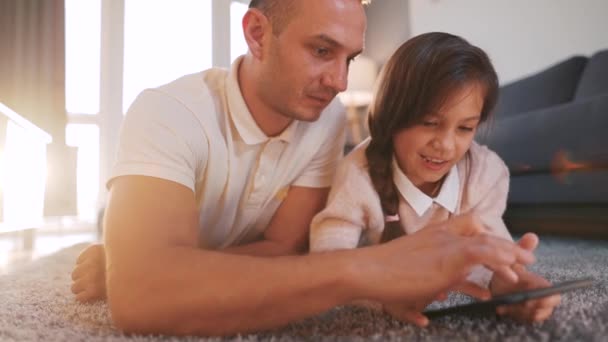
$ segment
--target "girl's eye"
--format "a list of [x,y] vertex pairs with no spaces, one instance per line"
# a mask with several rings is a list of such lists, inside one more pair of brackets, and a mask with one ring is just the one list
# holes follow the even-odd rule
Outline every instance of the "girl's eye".
[[423,126],[432,127],[436,126],[437,124],[436,122],[430,121],[423,121]]
[[458,128],[460,129],[460,130],[468,132],[471,132],[475,129],[472,127],[462,126]]

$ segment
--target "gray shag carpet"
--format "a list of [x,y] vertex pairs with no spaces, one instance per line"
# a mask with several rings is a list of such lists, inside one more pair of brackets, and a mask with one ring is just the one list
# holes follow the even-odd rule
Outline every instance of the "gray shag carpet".
[[[127,336],[113,328],[106,303],[83,305],[76,302],[70,292],[70,273],[78,254],[84,245],[76,245],[22,267],[0,277],[0,341],[278,341],[307,340],[314,341],[414,341],[438,340],[457,341],[608,341],[608,241],[581,240],[543,237],[537,253],[538,261],[532,268],[553,282],[591,276],[598,281],[594,287],[564,294],[560,305],[549,320],[540,324],[520,324],[509,320],[492,317],[448,317],[432,322],[428,328],[419,328],[398,322],[381,313],[360,307],[340,307],[280,329],[256,334],[217,338],[156,336]],[[440,306],[467,301],[463,296],[453,295]]]

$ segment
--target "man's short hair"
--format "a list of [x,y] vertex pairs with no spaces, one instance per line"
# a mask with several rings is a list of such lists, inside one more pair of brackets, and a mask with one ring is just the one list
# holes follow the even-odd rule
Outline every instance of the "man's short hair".
[[[248,8],[255,8],[261,11],[270,20],[273,30],[273,35],[279,35],[286,26],[291,18],[295,7],[295,0],[251,0]],[[364,5],[370,4],[371,0],[359,0]]]

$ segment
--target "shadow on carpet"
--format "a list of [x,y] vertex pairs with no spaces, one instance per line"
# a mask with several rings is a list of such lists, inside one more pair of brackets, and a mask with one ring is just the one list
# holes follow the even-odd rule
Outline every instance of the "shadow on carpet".
[[[290,341],[294,340],[327,341],[420,341],[435,340],[458,341],[605,341],[608,334],[608,242],[555,238],[541,238],[541,245],[537,251],[538,262],[531,268],[553,282],[591,276],[598,281],[594,287],[565,294],[560,305],[549,320],[540,324],[519,324],[508,320],[494,318],[448,317],[432,322],[428,328],[423,329],[398,322],[383,314],[369,309],[354,307],[338,307],[327,312],[276,330],[256,334],[219,338],[156,336],[126,336],[113,328],[106,303],[83,305],[76,302],[70,292],[70,273],[78,254],[85,245],[76,245],[22,267],[0,277],[0,341],[228,341]],[[466,298],[453,294],[442,306],[465,302]]]

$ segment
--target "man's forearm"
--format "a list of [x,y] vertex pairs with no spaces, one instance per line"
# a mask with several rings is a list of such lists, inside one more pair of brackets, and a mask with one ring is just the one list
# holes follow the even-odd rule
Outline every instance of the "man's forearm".
[[223,250],[223,252],[234,254],[248,255],[253,256],[262,256],[266,257],[291,255],[302,254],[303,250],[300,248],[296,248],[279,242],[268,240],[265,240],[243,245],[229,247]]
[[356,298],[350,277],[355,274],[349,252],[292,257],[263,258],[205,251],[189,248],[172,248],[162,252],[156,251],[149,256],[145,268],[131,269],[110,266],[108,270],[108,297],[114,320],[119,327],[129,332],[217,335],[240,333],[277,327],[292,321],[312,315]]

